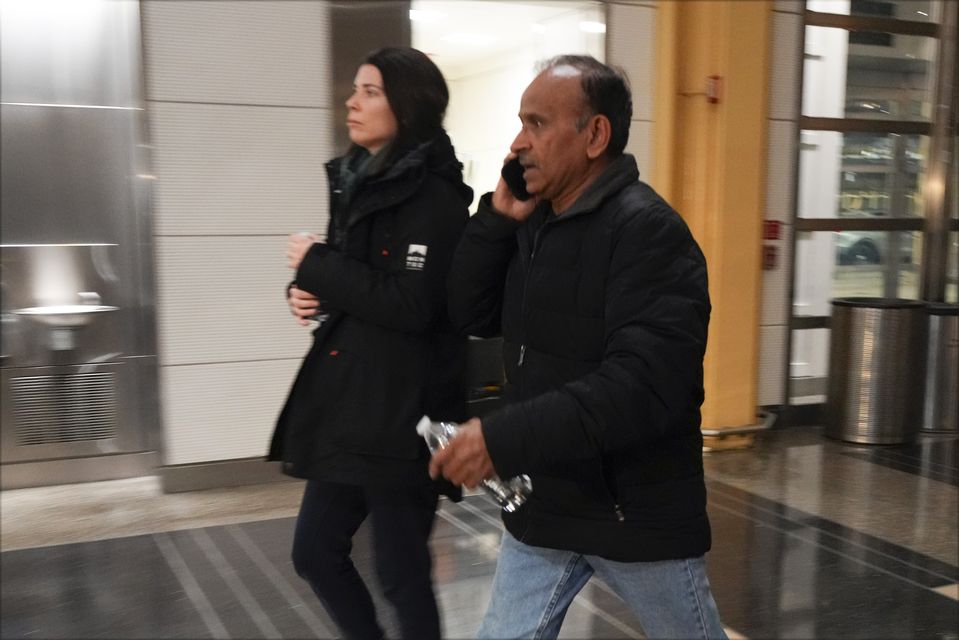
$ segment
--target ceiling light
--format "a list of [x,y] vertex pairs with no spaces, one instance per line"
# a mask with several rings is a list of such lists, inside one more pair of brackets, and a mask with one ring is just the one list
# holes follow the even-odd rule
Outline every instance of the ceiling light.
[[606,33],[606,24],[604,23],[593,21],[583,21],[579,23],[579,28],[582,32],[603,34]]
[[445,15],[439,12],[426,10],[409,9],[409,20],[411,21],[425,23],[435,23],[444,19]]
[[443,41],[453,44],[458,44],[472,46],[483,46],[490,45],[499,38],[488,34],[476,33],[455,32],[447,35],[442,38]]

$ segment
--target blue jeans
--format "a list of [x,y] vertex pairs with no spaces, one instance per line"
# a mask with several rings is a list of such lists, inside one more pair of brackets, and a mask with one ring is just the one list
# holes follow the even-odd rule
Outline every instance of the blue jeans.
[[616,593],[638,617],[648,638],[726,639],[709,586],[703,557],[652,562],[617,562],[590,555],[525,545],[504,532],[492,589],[491,600],[478,634],[479,639],[556,638],[572,600],[594,573]]

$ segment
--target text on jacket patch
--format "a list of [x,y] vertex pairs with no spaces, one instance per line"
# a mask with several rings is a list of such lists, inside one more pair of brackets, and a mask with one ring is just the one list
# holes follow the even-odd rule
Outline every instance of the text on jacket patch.
[[425,264],[428,247],[426,245],[410,244],[406,258],[406,270],[423,270]]

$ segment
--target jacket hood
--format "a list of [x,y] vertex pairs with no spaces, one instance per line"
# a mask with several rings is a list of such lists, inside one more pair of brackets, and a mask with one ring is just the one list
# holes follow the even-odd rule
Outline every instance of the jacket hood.
[[467,205],[473,200],[473,190],[463,182],[463,166],[456,157],[454,148],[448,135],[444,130],[432,140],[422,144],[416,148],[394,165],[385,178],[394,171],[403,172],[408,161],[411,165],[424,164],[427,171],[443,179],[454,186]]

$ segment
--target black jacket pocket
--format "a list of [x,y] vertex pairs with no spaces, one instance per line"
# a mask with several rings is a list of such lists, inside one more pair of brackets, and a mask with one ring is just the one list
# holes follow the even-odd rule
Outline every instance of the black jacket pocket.
[[[421,414],[421,388],[406,383],[408,379],[400,372],[371,361],[357,351],[332,348],[328,353],[317,381],[319,387],[314,391],[320,399],[317,420],[323,427],[318,434],[317,448],[321,450],[332,448],[363,454],[405,459],[415,459],[421,455],[422,442],[415,432],[415,425]],[[322,441],[327,436],[330,442]]]

